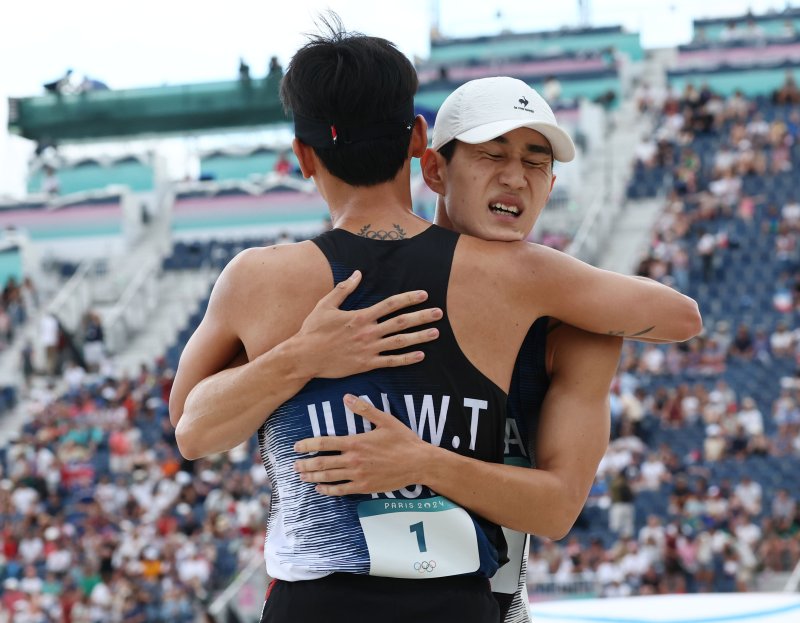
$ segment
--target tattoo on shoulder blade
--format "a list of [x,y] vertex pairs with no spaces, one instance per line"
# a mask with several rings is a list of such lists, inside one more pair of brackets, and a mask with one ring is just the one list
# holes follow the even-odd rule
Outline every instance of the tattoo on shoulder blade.
[[367,224],[361,228],[358,235],[366,238],[380,240],[400,240],[405,239],[406,233],[402,227],[398,224],[394,224],[394,229],[389,231],[380,229],[378,230],[370,230],[371,224]]

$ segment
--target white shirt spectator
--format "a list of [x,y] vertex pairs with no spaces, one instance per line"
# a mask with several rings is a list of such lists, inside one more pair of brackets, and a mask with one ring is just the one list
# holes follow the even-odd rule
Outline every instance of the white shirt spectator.
[[642,364],[645,371],[651,374],[661,374],[664,370],[665,356],[663,351],[659,348],[650,344],[642,355]]
[[639,577],[645,573],[650,564],[649,556],[645,553],[637,548],[634,542],[630,551],[624,555],[620,563],[620,568],[626,577]]
[[682,398],[681,404],[684,416],[685,419],[690,422],[694,422],[698,419],[700,412],[700,400],[695,394],[689,394]]
[[638,161],[648,166],[652,166],[654,164],[657,151],[657,146],[655,142],[652,138],[645,136],[635,149],[635,154]]
[[59,547],[59,548],[49,553],[46,558],[46,569],[54,573],[59,574],[67,572],[71,567],[73,559],[72,552],[68,549],[64,547]]
[[25,486],[20,486],[15,489],[11,496],[12,501],[18,513],[23,515],[27,515],[31,513],[39,501],[39,494],[35,489]]
[[110,619],[113,600],[113,596],[111,591],[107,584],[100,582],[92,589],[90,596],[92,619],[95,621],[104,621]]
[[749,476],[745,476],[741,482],[737,484],[734,490],[734,495],[741,503],[744,508],[750,515],[760,515],[762,499],[762,487],[759,483],[752,480]]
[[744,398],[742,405],[742,409],[738,412],[737,417],[738,422],[743,426],[748,435],[755,436],[764,433],[763,419],[762,415],[756,404],[752,398]]
[[42,593],[43,583],[42,579],[35,575],[31,576],[25,576],[20,581],[20,589],[24,592],[30,595]]
[[613,560],[607,559],[600,563],[598,566],[596,574],[597,581],[603,586],[609,585],[615,582],[624,582],[624,575],[620,567]]
[[86,371],[80,366],[74,363],[64,371],[63,378],[71,390],[76,390],[80,388],[86,376]]
[[782,219],[792,225],[800,224],[800,202],[793,201],[784,205],[781,211]]
[[762,532],[758,525],[757,525],[751,521],[742,520],[734,529],[734,533],[737,539],[748,546],[752,550],[754,549],[761,538]]
[[44,552],[44,544],[41,538],[35,536],[30,538],[26,537],[20,540],[18,548],[19,555],[25,563],[32,564],[40,559]]
[[547,560],[537,553],[532,552],[529,557],[527,568],[527,580],[529,584],[546,583],[549,579],[549,568]]
[[211,572],[211,566],[208,560],[205,559],[199,551],[193,557],[177,562],[178,575],[181,581],[188,584],[194,580],[198,581],[200,585],[206,585]]
[[770,335],[770,346],[774,355],[779,356],[787,356],[790,352],[793,341],[793,335],[784,324],[779,324],[774,332]]
[[40,323],[40,331],[39,335],[41,345],[46,348],[49,347],[55,347],[58,343],[59,331],[57,319],[51,314],[47,313],[42,316]]
[[642,464],[640,470],[643,487],[650,490],[658,490],[663,482],[664,478],[668,472],[663,462],[655,455],[649,455],[647,459]]

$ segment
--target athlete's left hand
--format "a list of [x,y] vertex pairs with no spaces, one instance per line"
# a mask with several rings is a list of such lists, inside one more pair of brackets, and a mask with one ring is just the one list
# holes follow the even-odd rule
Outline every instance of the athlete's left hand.
[[[334,496],[392,491],[415,484],[422,484],[426,458],[435,447],[422,440],[409,428],[393,416],[376,408],[360,398],[349,395],[345,397],[345,403],[354,413],[367,419],[375,428],[370,432],[346,436],[328,436],[309,438],[297,442],[294,447],[297,453],[336,452],[340,454],[320,456],[295,461],[295,468],[304,482],[319,483],[315,489],[322,494]],[[323,484],[335,482],[341,484]]]

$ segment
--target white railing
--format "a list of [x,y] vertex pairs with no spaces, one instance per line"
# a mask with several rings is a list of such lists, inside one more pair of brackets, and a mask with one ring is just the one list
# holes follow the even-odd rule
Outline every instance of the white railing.
[[597,197],[587,211],[580,226],[566,252],[571,255],[591,264],[596,263],[602,250],[603,250],[609,239],[613,225],[622,209],[621,203],[617,201],[606,201],[601,197]]
[[130,341],[131,337],[144,328],[151,313],[156,307],[158,303],[158,274],[160,270],[160,258],[154,257],[136,274],[122,293],[114,307],[104,318],[104,339],[106,347],[109,353],[118,353]]
[[93,267],[91,261],[83,260],[73,275],[61,289],[48,306],[47,310],[58,318],[63,326],[69,331],[73,332],[80,328],[85,314],[91,307],[93,303],[93,284],[91,278]]
[[556,599],[570,597],[598,597],[601,593],[601,586],[596,581],[576,578],[563,578],[557,575],[551,574],[541,578],[536,581],[528,582],[527,588],[531,601],[541,601],[542,598],[549,599]]
[[265,594],[268,581],[262,554],[257,552],[248,564],[237,576],[233,581],[209,606],[208,612],[216,623],[223,623],[259,621],[265,598]]
[[796,593],[800,588],[800,560],[795,567],[783,590],[785,592],[789,592]]

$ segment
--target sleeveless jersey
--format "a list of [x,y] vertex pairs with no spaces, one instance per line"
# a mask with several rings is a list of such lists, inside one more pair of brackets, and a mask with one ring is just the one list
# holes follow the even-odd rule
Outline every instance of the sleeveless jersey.
[[327,257],[336,283],[348,278],[356,268],[362,272],[362,282],[341,308],[348,310],[366,308],[393,294],[420,289],[428,292],[428,301],[400,312],[436,306],[444,311],[443,319],[433,324],[441,331],[438,340],[412,348],[425,351],[425,360],[407,367],[377,369],[343,379],[314,379],[273,413],[258,430],[261,454],[273,492],[264,551],[268,573],[275,578],[291,581],[315,579],[336,572],[419,579],[464,575],[492,576],[507,559],[504,536],[499,526],[476,516],[424,486],[415,484],[397,491],[369,495],[327,496],[316,493],[314,484],[302,482],[293,468],[294,460],[309,457],[293,451],[295,441],[314,436],[359,434],[371,430],[370,423],[343,406],[343,395],[353,393],[395,416],[428,442],[483,461],[502,462],[507,395],[471,364],[459,347],[448,320],[447,295],[451,265],[459,234],[434,226],[411,238],[391,241],[369,239],[336,228],[312,240]]
[[[534,449],[540,411],[549,383],[549,377],[546,366],[546,341],[549,317],[541,317],[534,323],[523,341],[515,364],[508,396],[504,454],[504,463],[531,468],[535,465]],[[492,589],[505,614],[504,623],[526,623],[530,621],[527,587],[527,559],[530,541],[530,535],[503,527],[503,531],[508,545],[508,562],[502,566],[491,580]]]

